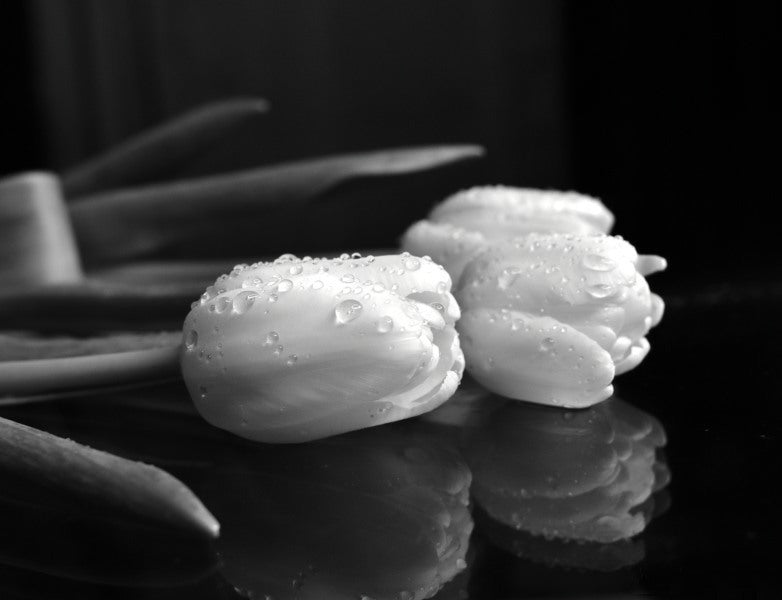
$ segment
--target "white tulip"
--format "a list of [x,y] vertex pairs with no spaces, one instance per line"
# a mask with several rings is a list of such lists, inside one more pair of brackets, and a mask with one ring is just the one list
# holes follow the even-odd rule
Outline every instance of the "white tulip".
[[413,253],[430,255],[436,262],[444,265],[456,282],[459,278],[464,266],[481,251],[493,243],[532,233],[570,233],[582,235],[594,233],[607,233],[615,222],[612,213],[597,199],[577,193],[501,186],[475,187],[456,193],[437,205],[426,220],[413,224],[402,237],[402,248]]
[[186,318],[181,362],[184,378],[197,409],[207,421],[243,437],[264,442],[301,442],[407,418],[433,409],[451,397],[461,379],[464,361],[454,323],[459,317],[459,307],[451,293],[451,280],[447,272],[428,258],[407,254],[375,257],[356,255],[330,259],[297,258],[287,254],[272,262],[238,266],[207,289]]
[[459,283],[456,294],[464,313],[459,326],[469,372],[485,387],[507,397],[566,407],[585,407],[603,400],[613,393],[613,377],[637,366],[650,350],[645,335],[662,317],[664,306],[662,299],[650,291],[644,276],[666,268],[665,260],[656,256],[639,256],[633,246],[619,238],[603,235],[531,234],[517,240],[498,243],[468,264]]

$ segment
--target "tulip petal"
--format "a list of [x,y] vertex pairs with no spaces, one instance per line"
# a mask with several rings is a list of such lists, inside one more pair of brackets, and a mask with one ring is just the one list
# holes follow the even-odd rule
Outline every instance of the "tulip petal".
[[507,310],[502,312],[485,308],[466,309],[460,322],[461,340],[471,375],[491,390],[511,398],[574,408],[588,406],[609,397],[614,389],[610,384],[614,374],[614,366],[609,354],[594,341],[574,328],[546,316],[536,316],[517,311]]
[[404,234],[400,244],[403,249],[419,256],[428,255],[432,257],[433,261],[444,266],[450,274],[454,281],[458,281],[464,268],[468,262],[488,246],[489,240],[480,232],[472,231],[446,223],[427,221],[419,221],[411,226]]
[[510,236],[536,232],[564,232],[580,234],[609,232],[615,218],[599,200],[578,193],[499,186],[488,186],[469,189],[453,195],[435,207],[430,216],[430,220],[479,231],[491,237]]
[[614,373],[617,375],[624,373],[638,366],[646,356],[650,349],[650,344],[646,338],[641,338],[632,345],[628,354],[621,360],[615,363],[616,372]]
[[667,267],[667,262],[665,258],[655,255],[640,255],[636,264],[636,267],[639,273],[645,277],[657,272],[664,271]]

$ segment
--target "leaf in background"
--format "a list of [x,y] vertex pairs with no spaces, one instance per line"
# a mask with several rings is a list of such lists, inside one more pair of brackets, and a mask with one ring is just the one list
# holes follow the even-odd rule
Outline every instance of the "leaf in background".
[[[482,156],[483,150],[479,146],[456,145],[380,151],[295,162],[222,175],[97,194],[86,198],[71,207],[71,217],[79,244],[86,262],[93,264],[110,263],[160,255],[221,257],[264,252],[264,238],[271,237],[286,251],[285,242],[314,233],[313,228],[281,228],[275,217],[281,213],[299,218],[310,201],[349,181],[368,178],[395,177],[428,171]],[[313,224],[320,230],[356,220],[356,215],[336,211],[328,222]],[[389,211],[389,206],[374,204],[371,197],[366,202],[374,213],[383,215]]]
[[157,467],[127,460],[0,417],[0,473],[3,483],[0,496],[8,500],[68,511],[88,511],[91,515],[119,521],[163,528],[203,538],[216,538],[219,533],[219,524],[201,502],[183,483]]
[[57,338],[52,340],[16,334],[0,334],[0,342],[4,347],[0,364],[0,405],[29,401],[31,396],[54,396],[97,387],[160,381],[179,377],[178,357],[181,335],[178,331],[153,334],[136,334],[124,333],[93,339]]
[[67,171],[63,176],[63,185],[66,196],[71,199],[109,189],[158,181],[212,146],[217,140],[238,129],[267,111],[268,105],[263,99],[236,99],[208,104],[133,137],[104,153]]
[[54,174],[42,172],[28,172],[0,180],[0,279],[5,287],[28,285],[61,283],[79,281],[82,277],[79,255],[58,179]]
[[155,331],[179,329],[192,301],[198,297],[204,288],[200,281],[196,283],[186,282],[164,285],[130,285],[101,282],[24,288],[0,294],[0,330],[27,330],[41,332],[78,334],[82,335],[108,331]]

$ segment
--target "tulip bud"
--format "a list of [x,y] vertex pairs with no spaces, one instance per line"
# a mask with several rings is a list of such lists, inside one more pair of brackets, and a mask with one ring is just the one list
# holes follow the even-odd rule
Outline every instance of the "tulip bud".
[[457,296],[464,312],[459,327],[470,373],[487,388],[506,397],[568,407],[585,407],[605,399],[613,393],[612,377],[636,367],[650,350],[645,334],[661,320],[664,307],[662,299],[650,291],[644,276],[665,268],[665,260],[656,256],[639,256],[633,246],[619,238],[603,235],[531,234],[517,240],[498,243],[468,264],[459,283]]
[[609,232],[615,217],[598,199],[577,193],[498,186],[472,188],[452,195],[433,209],[427,220],[414,223],[403,236],[402,247],[412,253],[430,255],[438,264],[443,264],[456,282],[467,263],[490,244],[530,233],[570,233],[582,235]]
[[452,282],[446,271],[426,257],[422,258],[407,254],[375,257],[345,254],[335,259],[300,259],[287,254],[272,262],[237,266],[230,274],[221,276],[192,307],[184,325],[184,344],[181,361],[184,378],[197,409],[208,422],[241,436],[262,442],[301,442],[403,419],[431,410],[452,396],[460,380],[464,362],[454,324],[459,317],[459,307],[450,292]]

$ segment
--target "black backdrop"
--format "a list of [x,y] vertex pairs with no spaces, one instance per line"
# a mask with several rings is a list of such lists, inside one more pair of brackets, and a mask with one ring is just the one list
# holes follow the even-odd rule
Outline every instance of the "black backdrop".
[[170,2],[78,0],[67,2],[5,2],[0,27],[3,114],[0,174],[34,168],[58,169],[74,163],[151,124],[202,102],[240,94],[268,97],[274,108],[262,127],[218,153],[207,169],[229,168],[338,151],[435,142],[478,142],[488,147],[489,157],[474,181],[576,189],[601,197],[618,216],[617,230],[643,251],[665,254],[672,264],[667,281],[685,280],[707,272],[714,280],[756,278],[777,267],[775,178],[778,111],[777,10],[773,5],[740,2],[706,3],[497,1],[419,2],[319,2],[312,0]]

